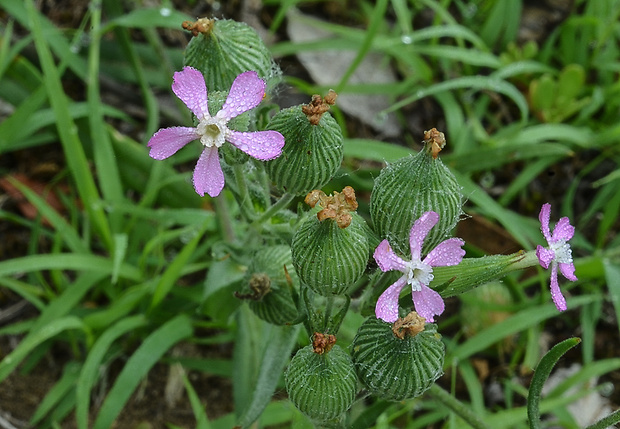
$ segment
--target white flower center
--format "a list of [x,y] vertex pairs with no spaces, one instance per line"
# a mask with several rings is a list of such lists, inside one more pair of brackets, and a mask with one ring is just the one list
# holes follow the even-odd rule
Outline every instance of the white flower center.
[[425,264],[421,261],[411,261],[408,262],[404,272],[406,276],[408,284],[412,286],[413,291],[421,291],[421,285],[424,285],[428,286],[434,277],[432,273],[432,266]]
[[228,129],[224,120],[213,117],[203,117],[200,121],[196,129],[196,131],[200,137],[200,141],[205,147],[209,148],[214,146],[218,148],[224,144],[226,135]]
[[572,256],[572,251],[570,245],[564,240],[560,240],[554,243],[550,243],[550,248],[555,254],[554,260],[560,263],[573,263]]

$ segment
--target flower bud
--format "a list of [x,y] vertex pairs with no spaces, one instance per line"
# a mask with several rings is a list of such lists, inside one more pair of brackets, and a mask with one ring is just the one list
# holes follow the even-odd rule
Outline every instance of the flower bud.
[[298,316],[297,308],[293,299],[293,287],[300,283],[292,265],[291,252],[289,247],[285,245],[266,247],[256,253],[249,267],[245,277],[245,282],[249,287],[250,293],[235,294],[239,298],[248,300],[251,309],[259,318],[276,325],[282,325],[294,321]]
[[208,90],[229,90],[235,78],[241,73],[251,70],[256,71],[260,77],[267,82],[267,92],[276,84],[279,79],[281,72],[273,60],[269,51],[254,29],[243,23],[225,19],[221,20],[202,18],[195,22],[185,21],[182,27],[192,32],[194,36],[186,47],[184,65],[193,67],[203,72]]
[[359,329],[351,347],[353,361],[360,379],[370,392],[383,399],[397,401],[417,397],[430,388],[433,383],[442,375],[445,352],[444,346],[435,324],[424,324],[424,319],[413,312],[403,319],[399,319],[393,325],[373,317],[366,320]]
[[352,361],[349,355],[337,345],[323,353],[314,353],[313,346],[309,345],[299,350],[290,363],[285,374],[285,384],[290,399],[300,411],[313,420],[320,422],[326,422],[337,418],[351,407],[357,392],[357,379]]
[[[316,201],[321,209],[316,216],[309,216],[301,222],[293,238],[292,245],[293,264],[300,278],[310,289],[323,296],[344,294],[350,286],[358,280],[364,273],[369,258],[369,247],[365,222],[357,213],[351,212],[357,205],[352,187],[346,187],[342,193],[335,192],[333,197],[328,197],[322,194],[322,201]],[[305,201],[312,203],[312,196],[317,194],[310,193]]]
[[343,158],[343,138],[341,130],[334,118],[326,111],[326,107],[335,100],[335,95],[330,98],[328,93],[327,101],[321,100],[320,96],[314,96],[313,100],[309,105],[293,107],[279,111],[271,120],[267,128],[278,131],[284,136],[286,143],[280,156],[273,160],[266,162],[266,168],[271,179],[280,190],[298,195],[304,195],[314,189],[318,189],[328,183],[340,166]]
[[437,130],[426,131],[425,146],[418,154],[404,158],[386,166],[375,181],[370,202],[370,213],[375,231],[379,236],[387,239],[396,252],[406,255],[410,254],[409,235],[412,225],[424,212],[433,211],[439,214],[439,221],[426,238],[423,254],[434,248],[450,234],[462,215],[462,198],[461,189],[455,177],[436,155],[446,141]]

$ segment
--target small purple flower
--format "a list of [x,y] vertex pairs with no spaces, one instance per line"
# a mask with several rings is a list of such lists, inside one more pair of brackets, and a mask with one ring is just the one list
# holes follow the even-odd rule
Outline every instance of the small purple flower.
[[158,160],[166,159],[190,142],[197,139],[205,146],[194,171],[193,181],[196,192],[202,196],[206,193],[213,197],[219,195],[225,183],[223,173],[219,162],[218,149],[227,141],[242,151],[259,160],[269,160],[279,156],[285,143],[284,138],[278,131],[239,132],[229,129],[227,125],[231,119],[257,106],[264,96],[265,83],[254,70],[241,73],[234,81],[224,105],[215,116],[211,116],[208,109],[207,90],[204,78],[201,72],[191,67],[184,67],[183,71],[174,73],[172,89],[179,99],[185,103],[198,119],[198,127],[174,127],[161,129],[152,136],[148,143],[151,157]]
[[395,254],[387,240],[383,240],[375,250],[374,257],[381,270],[385,272],[395,270],[403,272],[403,276],[383,292],[376,305],[375,313],[378,318],[390,323],[396,321],[398,317],[398,301],[401,290],[408,284],[412,287],[412,297],[416,312],[430,322],[434,322],[434,315],[440,315],[444,310],[444,302],[440,295],[428,286],[433,279],[432,267],[458,265],[466,252],[461,247],[465,244],[463,240],[456,238],[445,240],[435,247],[422,261],[421,252],[424,240],[430,231],[437,223],[440,215],[433,211],[427,211],[416,221],[410,231],[411,261],[405,261]]
[[567,309],[566,303],[565,299],[560,290],[558,282],[558,265],[561,272],[566,279],[576,282],[577,278],[574,274],[575,269],[572,258],[572,252],[570,246],[567,242],[574,236],[574,228],[567,217],[562,217],[558,222],[551,234],[549,224],[550,218],[551,204],[545,203],[542,207],[539,215],[539,219],[541,223],[541,230],[550,248],[548,248],[538,245],[536,251],[536,255],[542,268],[548,269],[551,263],[551,276],[550,288],[552,298],[558,310],[563,311]]

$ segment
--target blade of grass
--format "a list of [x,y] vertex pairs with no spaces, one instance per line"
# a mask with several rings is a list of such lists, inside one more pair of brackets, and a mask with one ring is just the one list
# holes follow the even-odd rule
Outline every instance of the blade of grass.
[[70,362],[65,365],[61,378],[48,392],[40,403],[30,420],[30,424],[34,427],[38,423],[49,413],[56,408],[63,399],[73,388],[78,377],[81,366],[81,364],[74,362]]
[[119,337],[148,323],[143,315],[136,315],[122,320],[116,323],[104,332],[97,340],[89,352],[79,375],[76,385],[76,422],[79,429],[88,429],[88,411],[90,406],[91,390],[95,383],[99,369],[105,355],[110,347]]
[[190,336],[192,332],[191,320],[186,315],[180,315],[167,322],[147,337],[128,360],[105,399],[96,419],[92,429],[106,429],[110,427],[129,399],[131,395],[142,379],[167,350],[179,341]]
[[95,228],[108,251],[112,249],[112,239],[110,227],[100,199],[98,191],[93,178],[90,172],[90,168],[77,132],[77,127],[69,113],[68,101],[64,93],[58,72],[55,66],[45,37],[41,28],[41,23],[36,9],[33,0],[27,0],[26,5],[30,24],[34,37],[36,48],[44,75],[44,80],[50,102],[56,114],[58,131],[69,168],[71,172],[81,198]]
[[28,336],[21,341],[17,347],[0,362],[0,382],[2,382],[29,354],[35,348],[47,340],[66,330],[72,330],[72,329],[85,331],[87,329],[81,320],[74,316],[67,316],[51,321],[39,330],[31,330]]
[[574,347],[582,341],[578,338],[570,338],[555,345],[541,360],[536,369],[530,385],[527,404],[528,420],[531,429],[540,429],[540,399],[543,387],[545,382],[548,378],[553,368],[560,358],[570,349]]
[[[0,262],[0,277],[24,273],[25,272],[37,272],[43,270],[57,269],[62,270],[70,270],[89,271],[105,275],[111,276],[113,269],[113,263],[110,259],[96,255],[69,253],[56,254],[31,255]],[[140,281],[142,277],[142,273],[136,268],[124,262],[120,267],[118,271],[120,277],[136,281]]]
[[196,419],[196,429],[211,429],[212,427],[209,422],[206,412],[200,401],[200,399],[197,394],[186,375],[187,374],[183,374],[183,380],[191,407],[193,412]]

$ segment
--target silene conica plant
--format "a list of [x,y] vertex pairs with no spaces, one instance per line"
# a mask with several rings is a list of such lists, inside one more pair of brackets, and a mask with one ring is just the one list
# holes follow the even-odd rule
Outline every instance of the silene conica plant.
[[[388,401],[403,401],[426,393],[443,373],[445,348],[435,323],[444,311],[444,299],[537,264],[551,269],[551,298],[560,312],[568,308],[558,284],[558,270],[567,280],[576,281],[569,241],[575,232],[566,216],[550,229],[551,206],[545,203],[540,212],[541,231],[548,247],[539,246],[535,251],[465,259],[464,240],[451,236],[456,224],[464,217],[462,187],[438,155],[446,143],[444,134],[433,128],[425,133],[421,152],[387,165],[376,178],[370,199],[370,223],[357,213],[356,191],[349,186],[328,196],[320,190],[336,175],[343,158],[343,134],[329,110],[336,102],[337,94],[314,95],[307,104],[281,109],[270,103],[272,93],[281,80],[281,73],[259,36],[247,25],[229,20],[202,19],[182,25],[194,35],[185,52],[185,67],[173,76],[172,90],[195,116],[194,127],[161,128],[149,141],[150,156],[158,161],[169,157],[195,139],[204,146],[193,173],[193,186],[200,196],[218,197],[226,185],[239,206],[236,229],[244,231],[242,242],[230,247],[234,259],[247,261],[244,288],[236,293],[260,319],[275,325],[303,324],[312,343],[296,351],[283,375],[290,400],[318,426],[346,427],[347,412],[357,398],[369,394]],[[374,313],[361,324],[350,348],[337,345],[338,330],[347,311],[362,311],[374,308]],[[446,404],[476,427],[485,427],[472,413],[446,399]],[[292,207],[292,202],[301,196],[307,206]],[[435,394],[440,401],[446,398],[442,393]]]

